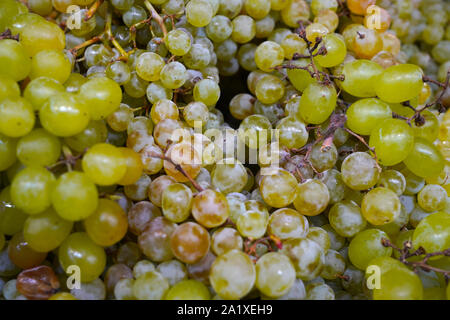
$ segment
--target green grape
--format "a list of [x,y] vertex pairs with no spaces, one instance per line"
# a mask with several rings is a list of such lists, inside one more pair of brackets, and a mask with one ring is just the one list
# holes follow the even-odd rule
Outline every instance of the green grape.
[[11,78],[8,76],[0,75],[0,101],[6,98],[11,97],[19,97],[20,95],[20,90],[19,86],[16,81],[15,81]]
[[27,135],[21,138],[20,139],[17,144],[17,157],[24,165],[31,166],[49,166],[57,161],[61,152],[61,144],[58,138],[52,135],[43,129],[39,128],[34,130]]
[[309,224],[307,219],[302,215],[298,212],[292,209],[287,208],[283,208],[275,211],[270,215],[269,220],[268,228],[267,230],[269,235],[273,235],[282,240],[298,238],[304,238],[307,234],[309,230]]
[[241,46],[238,51],[237,58],[239,63],[241,67],[248,71],[252,71],[257,70],[257,66],[255,60],[255,53],[257,48],[256,44],[248,43]]
[[160,75],[161,79],[161,83],[167,88],[171,89],[175,89],[179,88],[184,85],[187,79],[187,74],[185,66],[179,62],[171,62],[164,66],[161,71]]
[[418,66],[410,64],[401,64],[403,65],[398,65],[387,68],[379,77],[375,83],[375,90],[377,95],[380,99],[390,103],[397,103],[409,100],[415,98],[422,88],[423,84],[422,78],[423,74],[422,70]]
[[153,261],[159,262],[163,261],[167,261],[173,258],[174,255],[171,248],[171,239],[177,227],[176,224],[163,217],[158,216],[150,220],[144,227],[143,232],[138,237],[138,242],[140,250]]
[[190,279],[192,280],[183,280],[179,282],[172,287],[170,289],[167,293],[164,298],[166,300],[210,300],[210,293],[208,289],[204,284],[199,281]]
[[131,300],[136,299],[133,295],[133,287],[135,280],[133,279],[127,278],[123,278],[118,281],[114,287],[114,297],[118,300]]
[[[156,124],[165,119],[170,119],[177,120],[179,117],[179,111],[176,104],[170,100],[165,99],[161,99],[156,102],[152,107],[150,115],[151,115],[152,122]],[[150,134],[151,130],[149,130]]]
[[322,45],[326,50],[326,54],[322,55],[318,55],[315,59],[319,65],[323,67],[328,68],[336,66],[340,64],[344,61],[347,51],[345,43],[340,37],[335,34],[328,34],[323,37]]
[[93,120],[100,120],[105,118],[114,112],[119,107],[122,100],[122,92],[119,85],[111,79],[104,77],[96,78],[90,80],[81,86],[80,91],[80,95],[90,107],[89,112]]
[[280,79],[275,76],[267,75],[258,82],[255,89],[255,94],[259,101],[265,104],[271,104],[276,102],[280,100],[284,96],[285,92],[285,87],[283,83]]
[[269,14],[271,7],[271,1],[269,0],[245,0],[244,7],[247,14],[253,18],[257,20],[259,20],[265,17]]
[[281,19],[283,23],[292,28],[297,28],[299,24],[298,25],[299,20],[304,21],[308,20],[310,16],[310,12],[309,7],[307,2],[303,0],[292,0],[288,2],[288,3],[281,11]]
[[375,62],[361,59],[362,60],[355,60],[344,64],[342,71],[342,73],[346,79],[342,82],[338,82],[346,92],[356,97],[373,97],[377,95],[374,88],[375,84],[378,80],[378,76],[383,72],[383,68]]
[[336,11],[338,7],[338,2],[335,0],[312,0],[311,3],[311,11],[314,16],[317,16],[321,11],[325,10],[329,10]]
[[278,43],[271,41],[265,41],[258,46],[255,52],[255,62],[259,69],[266,72],[273,72],[274,68],[282,64],[284,57],[284,52],[282,47]]
[[388,104],[378,99],[374,98],[369,98],[365,99],[361,99],[351,105],[347,111],[347,125],[349,129],[358,134],[363,135],[370,135],[375,126],[379,123],[386,119],[390,119],[392,116],[392,112]]
[[316,179],[312,179],[298,185],[296,190],[296,194],[293,203],[296,210],[305,215],[310,216],[315,216],[319,214],[325,210],[329,202],[330,198],[329,192],[327,186],[321,181]]
[[323,269],[325,258],[324,251],[319,244],[309,239],[290,239],[285,241],[284,242],[281,252],[288,256],[291,260],[295,268],[297,278],[304,280],[311,280],[320,275]]
[[272,298],[276,298],[282,296],[288,292],[294,284],[296,276],[296,272],[292,263],[286,255],[276,252],[271,252],[262,256],[256,263],[256,279],[255,286],[265,295]]
[[45,77],[50,78],[56,80],[62,84],[68,79],[71,72],[72,67],[71,63],[67,57],[65,56],[63,52],[54,50],[45,50],[39,52],[33,57],[31,65],[31,70],[29,76],[31,80],[41,77]]
[[130,80],[131,76],[131,72],[129,66],[125,63],[121,61],[115,61],[107,66],[105,73],[107,77],[111,79],[120,85],[122,85],[126,83]]
[[260,238],[265,234],[268,225],[268,221],[269,215],[267,209],[259,202],[255,200],[249,200],[244,203],[244,210],[238,217],[236,223],[237,229],[242,236],[246,237],[250,237],[255,239]]
[[208,66],[212,60],[210,52],[203,44],[194,43],[191,48],[187,54],[183,56],[183,61],[186,67],[191,69],[200,70]]
[[336,203],[344,199],[347,188],[342,178],[342,174],[338,171],[334,169],[326,171],[322,173],[322,177],[320,179],[327,187],[329,191],[330,195],[330,204]]
[[90,148],[83,157],[82,164],[83,170],[90,179],[95,183],[99,185],[111,185],[119,182],[124,177],[127,168],[124,156],[119,149],[111,145],[104,143],[97,144]]
[[[217,259],[212,263],[209,279],[214,290],[224,299],[239,299],[248,294],[255,284],[256,278],[256,269],[250,257],[241,251],[235,249],[218,256]],[[234,276],[238,274],[240,276]]]
[[346,263],[344,257],[338,252],[334,250],[328,250],[325,256],[325,260],[324,267],[320,276],[325,279],[329,280],[333,280],[338,278],[338,276],[343,274],[346,268]]
[[35,214],[45,211],[51,204],[51,195],[55,179],[52,173],[47,170],[47,169],[39,167],[27,167],[18,173],[14,178],[11,185],[11,197],[15,205],[24,212],[30,214]]
[[0,171],[3,171],[7,169],[13,165],[16,161],[16,152],[17,140],[13,138],[11,138],[0,133]]
[[58,250],[58,256],[60,264],[64,271],[69,274],[73,272],[69,267],[76,264],[80,269],[80,277],[82,282],[90,282],[98,278],[104,270],[106,263],[106,255],[104,249],[97,245],[90,239],[86,233],[82,232],[76,232],[68,236],[61,245]]
[[447,193],[445,189],[441,186],[432,184],[428,184],[418,193],[417,199],[419,206],[423,209],[429,212],[444,210],[446,206],[447,200]]
[[72,149],[78,152],[84,152],[88,148],[92,147],[96,144],[101,143],[106,141],[108,135],[108,131],[105,123],[101,120],[97,121],[90,121],[86,128],[81,132],[73,136],[64,139],[65,143]]
[[262,145],[266,145],[269,139],[270,139],[268,131],[272,127],[270,122],[265,116],[259,115],[251,115],[243,120],[240,124],[238,131],[238,135],[240,140],[246,144],[249,148],[256,149],[260,148]]
[[19,137],[23,136],[27,134],[33,129],[35,122],[35,117],[32,105],[25,99],[21,97],[10,97],[0,101],[0,132],[7,136],[12,137]]
[[216,15],[211,19],[210,23],[206,26],[205,30],[208,38],[217,43],[221,43],[230,37],[232,32],[232,25],[231,21],[228,17],[221,15]]
[[428,110],[424,110],[421,114],[425,121],[424,125],[418,126],[414,121],[412,124],[414,135],[416,137],[422,138],[427,140],[430,142],[434,142],[438,138],[439,130],[439,122],[436,116],[432,112]]
[[122,132],[126,130],[134,117],[134,113],[132,109],[127,105],[122,103],[117,110],[106,119],[107,122],[110,128],[117,132]]
[[304,119],[307,123],[318,124],[325,122],[334,110],[336,106],[337,96],[336,89],[332,86],[323,85],[315,83],[311,83],[313,84],[308,85],[303,93],[301,100],[300,99],[299,113],[302,119]]
[[199,124],[202,128],[208,122],[209,118],[209,113],[208,108],[204,103],[200,102],[192,102],[190,103],[184,107],[183,112],[183,117],[186,123],[191,127],[196,128]]
[[125,11],[129,10],[133,5],[135,1],[136,0],[111,0],[111,5],[118,10]]
[[73,222],[62,219],[51,207],[49,209],[37,215],[29,216],[26,220],[23,229],[24,238],[32,249],[39,252],[48,252],[58,248],[61,244],[69,235],[73,226]]
[[311,166],[319,172],[323,172],[332,168],[335,164],[337,160],[338,153],[336,148],[334,144],[331,145],[324,148],[319,144],[317,144],[312,147],[310,155]]
[[143,80],[148,81],[158,81],[160,77],[160,73],[165,64],[165,63],[161,56],[155,53],[151,52],[142,53],[138,58],[136,62],[136,72]]
[[306,288],[307,293],[306,298],[308,300],[335,300],[335,294],[332,288],[328,285],[324,283],[316,282],[318,283],[310,283]]
[[214,254],[219,255],[223,254],[228,251],[235,249],[242,250],[243,246],[243,240],[236,229],[228,227],[224,227],[218,229],[213,233],[211,241],[211,249]]
[[227,194],[233,192],[241,192],[245,186],[247,182],[248,176],[244,166],[238,161],[230,158],[231,159],[225,159],[215,165],[214,169],[211,172],[211,181],[213,186],[222,193]]
[[21,231],[26,219],[29,216],[12,204],[11,193],[10,194],[11,188],[7,187],[1,191],[0,196],[0,204],[1,208],[0,213],[0,233],[7,235],[13,235]]
[[413,243],[415,248],[423,247],[427,253],[437,252],[445,250],[450,247],[450,214],[447,212],[441,212],[443,211],[431,214],[421,220],[414,231],[413,238]]
[[192,40],[190,34],[183,30],[179,29],[176,29],[169,31],[165,39],[165,43],[169,51],[173,54],[178,56],[182,56],[186,54],[190,49]]
[[2,5],[0,8],[0,32],[4,32],[6,29],[11,23],[14,17],[21,14],[28,12],[28,8],[23,3],[12,0],[4,0],[6,1],[2,1]]
[[368,192],[364,197],[362,201],[361,208],[362,213],[365,218],[373,225],[383,225],[391,222],[395,220],[401,213],[401,204],[399,199],[397,195],[391,190],[387,188],[381,187],[377,187]]
[[162,210],[165,217],[171,221],[177,223],[183,222],[189,217],[192,206],[192,202],[193,196],[191,189],[185,185],[180,183],[175,183],[168,186],[162,193]]
[[[295,88],[301,92],[302,92],[311,84],[316,84],[318,80],[314,77],[311,77],[310,73],[306,70],[293,68],[286,71],[290,81]],[[294,66],[304,68],[310,63],[310,59],[298,59],[300,60],[295,60],[290,63]],[[322,71],[322,67],[318,66],[318,71]]]
[[416,138],[411,152],[409,154],[404,161],[404,163],[411,172],[417,176],[425,178],[435,176],[439,174],[443,170],[444,166],[444,159],[440,151],[430,142],[424,139],[420,138]]
[[392,247],[384,247],[382,243],[382,238],[390,240],[387,234],[383,231],[376,229],[367,229],[357,234],[351,241],[348,248],[348,256],[351,263],[360,270],[364,270],[370,265],[372,260],[376,258],[385,256],[389,257],[392,253]]
[[374,148],[378,159],[383,165],[390,166],[397,164],[406,159],[411,152],[413,152],[414,144],[414,137],[412,129],[403,120],[397,119],[387,119],[377,124],[372,131],[370,136],[369,145]]
[[[184,11],[184,0],[169,0],[162,4],[162,9],[168,14],[175,14],[180,13]],[[216,0],[217,4],[215,7],[211,2],[211,4],[213,7],[213,12],[218,11],[214,9],[218,9],[218,1]]]
[[73,94],[67,93],[60,93],[60,94],[49,97],[40,109],[39,114],[40,121],[43,127],[49,132],[57,136],[66,137],[75,135],[83,131],[87,126],[89,122],[89,118],[88,107],[84,101],[80,101],[80,99]]
[[64,86],[56,80],[48,77],[41,77],[33,80],[29,83],[24,91],[24,96],[32,105],[34,110],[39,111],[47,99],[52,96],[64,92],[65,90]]
[[57,180],[52,193],[51,198],[53,207],[62,218],[71,221],[76,221],[85,219],[92,214],[96,210],[98,203],[98,192],[96,187],[92,181],[82,172],[71,171],[60,176]]
[[[372,260],[369,265],[378,267],[380,270],[380,287],[373,290],[373,300],[422,300],[423,294],[423,288],[419,276],[395,259],[383,256]],[[366,278],[370,274],[366,272]]]
[[353,237],[360,232],[364,230],[367,224],[366,220],[362,214],[360,209],[358,205],[352,201],[346,200],[337,203],[330,209],[328,217],[330,224],[337,233],[341,236],[349,238]]
[[147,19],[147,14],[146,10],[142,7],[138,5],[133,5],[130,9],[123,13],[122,18],[123,21],[125,25],[129,28],[141,21]]
[[396,193],[397,196],[401,196],[405,190],[406,188],[406,180],[404,176],[401,172],[394,170],[386,170],[382,172],[378,181],[377,186],[382,187],[388,188]]
[[31,70],[31,60],[26,50],[22,44],[16,41],[8,39],[0,40],[0,73],[1,75],[9,77],[15,81],[19,81],[25,79],[29,74]]
[[39,20],[31,22],[19,32],[20,42],[28,53],[32,57],[39,52],[45,50],[63,50],[65,47],[65,35],[63,30],[56,24],[51,22],[44,19]]
[[221,61],[227,61],[233,59],[236,55],[237,49],[238,51],[238,46],[234,41],[230,39],[226,39],[226,40],[220,43],[215,45],[215,52],[218,60]]
[[147,260],[141,260],[134,265],[133,270],[133,275],[136,279],[137,278],[146,273],[152,271],[156,271],[155,268],[155,266],[151,261]]
[[203,79],[195,84],[193,92],[193,96],[195,101],[203,102],[206,106],[211,107],[215,105],[218,101],[220,97],[221,91],[220,93],[220,88],[216,82],[210,79]]
[[307,142],[309,136],[304,123],[294,116],[289,116],[282,119],[278,122],[276,127],[279,131],[279,141],[281,145],[286,147],[290,149],[293,148],[300,148],[304,146]]
[[213,8],[209,1],[203,0],[191,0],[186,6],[185,10],[187,21],[192,25],[196,27],[203,27],[209,24],[211,20],[214,15]]
[[[297,34],[296,33],[292,33],[285,36],[280,45],[283,49],[284,53],[284,57],[287,59],[291,59],[293,58],[295,54],[307,54],[307,45],[305,41]],[[293,69],[291,70],[295,70],[297,69]]]
[[[131,72],[130,80],[126,83],[123,86],[126,94],[133,98],[142,98],[148,91],[149,86],[148,82],[142,79],[138,76],[136,72]],[[149,85],[155,84],[158,83],[156,82]]]
[[277,171],[263,177],[260,182],[260,191],[263,198],[266,203],[271,206],[276,208],[280,208],[285,207],[292,203],[296,195],[297,180],[292,174],[287,171],[282,169],[278,169]]
[[[67,92],[71,93],[75,93],[80,91],[79,90],[82,84],[83,84],[88,81],[87,80],[84,76],[78,73],[71,73],[68,80],[64,83],[64,87],[65,87]],[[37,79],[34,80],[37,81]],[[37,88],[36,91],[38,91]]]
[[231,36],[232,40],[239,44],[243,44],[251,41],[255,37],[256,31],[256,27],[254,19],[246,15],[240,15],[232,20],[233,30]]

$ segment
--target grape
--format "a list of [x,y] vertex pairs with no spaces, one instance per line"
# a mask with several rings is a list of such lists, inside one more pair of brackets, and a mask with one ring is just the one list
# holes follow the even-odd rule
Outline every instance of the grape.
[[267,210],[262,203],[254,200],[249,200],[244,203],[244,210],[237,218],[236,225],[239,232],[242,236],[247,237],[256,238],[254,239],[261,238],[265,234],[268,224],[269,214]]
[[166,294],[169,288],[169,284],[167,280],[160,273],[156,271],[151,271],[142,275],[135,280],[132,289],[132,293],[135,298],[139,300],[161,300]]
[[220,89],[217,83],[210,79],[203,79],[195,84],[193,92],[194,100],[197,101],[202,102],[209,107],[214,106],[218,101],[220,97]]
[[420,221],[413,233],[413,243],[415,248],[423,247],[427,253],[436,252],[444,250],[449,247],[450,237],[449,228],[448,228],[450,221],[450,215],[446,212],[440,212],[434,213],[429,215]]
[[281,65],[284,59],[284,54],[283,49],[280,45],[275,42],[271,41],[265,41],[258,46],[255,52],[255,62],[259,69],[266,72],[270,72],[274,70],[274,67]]
[[284,85],[280,79],[276,77],[271,75],[267,75],[258,82],[255,89],[255,94],[259,101],[266,104],[271,104],[276,102],[282,98],[285,93],[285,89]]
[[211,250],[217,255],[221,255],[233,249],[242,250],[243,244],[243,240],[236,229],[227,227],[225,227],[216,230],[213,234],[211,240]]
[[193,69],[200,70],[208,66],[212,60],[211,54],[209,50],[203,44],[194,43],[191,48],[187,54],[183,56],[183,61],[186,67]]
[[192,197],[193,199],[192,191],[188,187],[183,184],[175,183],[170,185],[163,191],[162,196],[162,208],[164,216],[171,221],[177,223],[185,221],[189,217],[192,204]]
[[9,137],[19,137],[23,136],[27,134],[33,129],[35,122],[35,116],[33,112],[33,108],[31,104],[25,99],[20,97],[10,97],[5,99],[0,102],[0,132]]
[[367,60],[362,59],[360,60],[355,60],[344,64],[342,72],[346,80],[339,82],[343,89],[350,94],[356,97],[373,97],[377,95],[374,88],[376,81],[378,84],[378,76],[382,75],[383,69],[381,66],[374,62]]
[[127,170],[127,166],[125,156],[119,149],[107,144],[97,144],[90,148],[84,156],[82,162],[83,169],[87,176],[95,183],[99,185],[111,185],[120,181],[124,176]]
[[53,186],[55,182],[55,178],[51,172],[41,167],[27,167],[18,173],[14,178],[11,184],[11,197],[15,205],[24,212],[30,214],[37,214],[49,208],[51,204],[51,197]]
[[315,59],[320,66],[328,68],[336,66],[340,64],[344,61],[347,49],[344,41],[339,37],[334,34],[328,34],[323,37],[322,43],[321,47],[322,45],[326,50],[326,54],[322,55],[318,55]]
[[126,196],[132,200],[137,201],[141,201],[147,198],[148,196],[148,190],[151,182],[151,178],[147,175],[144,172],[135,183],[129,185],[125,185],[124,188],[124,192]]
[[381,173],[380,178],[378,181],[377,186],[388,188],[395,192],[397,196],[401,196],[405,190],[406,188],[406,180],[402,173],[398,171],[394,170],[386,170]]
[[43,105],[48,98],[52,96],[65,91],[64,86],[56,80],[48,77],[41,77],[33,80],[28,84],[23,94],[26,99],[32,104],[34,110],[40,110]]
[[56,212],[64,219],[71,221],[76,221],[84,219],[91,215],[96,210],[98,203],[98,192],[96,187],[94,184],[84,173],[72,171],[64,174],[59,177],[56,182],[51,197],[51,202]]
[[330,86],[312,83],[313,84],[308,85],[303,93],[302,98],[300,101],[299,110],[299,114],[307,123],[318,124],[322,123],[328,119],[328,118],[334,110],[336,106],[337,95],[334,87]]
[[243,44],[251,41],[255,36],[256,32],[256,28],[255,21],[250,17],[246,15],[240,15],[232,20],[233,32],[232,30],[231,36],[232,40],[239,44]]
[[263,177],[260,183],[260,188],[261,194],[265,202],[269,205],[273,207],[280,208],[285,207],[292,203],[296,195],[297,181],[295,177],[290,173],[282,169],[280,169],[272,174]]
[[295,1],[291,0],[281,11],[281,20],[288,26],[292,28],[298,27],[298,21],[302,20],[303,21],[308,20],[310,16],[310,12],[309,7],[306,1],[302,0],[297,0]]
[[97,120],[104,119],[115,111],[120,105],[122,98],[122,92],[118,84],[109,78],[103,77],[95,78],[90,80],[81,86],[80,90],[80,94],[91,107],[89,112],[93,120]]
[[227,252],[217,257],[211,268],[209,279],[214,290],[224,299],[238,299],[243,297],[248,293],[249,293],[255,283],[256,277],[256,272],[254,264],[247,255],[241,251],[235,249]]
[[6,235],[13,235],[21,231],[23,228],[24,223],[28,216],[22,211],[14,206],[11,205],[12,201],[11,196],[11,187],[6,187],[1,191],[0,195],[0,199],[2,208],[0,211],[0,232]]
[[96,211],[83,221],[86,232],[93,241],[97,244],[104,247],[113,245],[122,239],[125,235],[128,228],[128,224],[126,215],[122,208],[115,201],[100,198]]
[[390,119],[392,115],[392,112],[388,104],[378,99],[374,98],[368,98],[359,100],[351,105],[347,112],[347,125],[349,129],[358,134],[365,135],[370,135],[375,126],[379,123],[386,119]]
[[367,229],[357,234],[351,241],[348,248],[348,255],[351,262],[354,266],[361,270],[365,270],[367,266],[371,265],[371,261],[376,258],[385,256],[389,257],[392,253],[392,247],[384,247],[382,244],[382,238],[389,240],[389,238],[385,232],[377,229]]
[[428,184],[419,192],[417,199],[420,207],[429,212],[438,211],[442,210],[446,207],[447,197],[447,193],[445,189],[438,185]]
[[173,54],[178,56],[182,56],[186,54],[190,50],[191,46],[191,41],[192,43],[191,37],[186,31],[178,29],[170,31],[167,35],[165,39],[165,43],[169,51]]
[[4,135],[0,133],[0,171],[3,171],[7,169],[13,165],[16,161],[16,152],[17,140],[13,138]]
[[282,296],[288,292],[293,285],[296,277],[294,266],[287,256],[277,252],[266,253],[261,259],[259,259],[256,264],[256,279],[255,286],[265,295],[269,297],[276,298]]
[[19,32],[20,42],[31,57],[37,53],[44,50],[63,50],[65,47],[65,36],[63,30],[59,26],[44,19],[36,21],[33,21]]
[[306,298],[308,300],[335,300],[335,294],[332,288],[326,284],[324,283],[310,283],[306,288],[307,293]]
[[365,218],[373,225],[381,225],[389,223],[393,221],[400,215],[401,205],[400,201],[397,195],[390,189],[381,187],[377,187],[368,192],[364,197],[362,201],[361,208],[362,213]]
[[30,74],[31,68],[31,60],[23,44],[13,40],[8,39],[0,40],[0,73],[1,75],[9,77],[15,81],[19,81],[24,79]]
[[8,255],[11,261],[17,266],[22,269],[27,269],[38,266],[46,259],[47,253],[38,252],[33,250],[25,240],[22,233],[16,233],[11,239],[8,244]]
[[90,118],[88,108],[84,100],[81,100],[73,94],[67,93],[62,93],[49,97],[39,111],[39,115],[42,126],[49,132],[57,136],[66,137],[72,136],[80,133],[87,127]]
[[72,265],[77,265],[80,269],[81,282],[90,282],[98,278],[105,268],[106,260],[106,255],[104,249],[97,245],[90,239],[86,233],[80,232],[76,232],[68,236],[61,245],[58,250],[59,261],[64,271],[68,273],[68,267]]
[[203,227],[196,223],[190,222],[185,222],[177,227],[173,233],[170,240],[170,246],[175,257],[183,262],[191,264],[198,262],[207,254],[210,246],[210,237],[208,232]]
[[183,112],[183,117],[187,124],[191,127],[195,128],[200,127],[198,126],[203,127],[207,123],[209,119],[209,115],[208,108],[204,103],[200,102],[192,102],[190,103],[184,107]]
[[203,27],[209,24],[211,20],[214,15],[213,8],[209,2],[204,0],[191,0],[186,6],[186,15],[187,21],[191,24],[196,27]]
[[56,162],[59,157],[61,150],[61,143],[56,137],[50,134],[43,129],[39,128],[34,130],[19,140],[17,146],[17,157],[23,164],[29,166],[33,165],[38,166],[48,166]]
[[317,215],[324,211],[329,202],[330,197],[328,189],[324,183],[319,180],[313,179],[314,180],[309,180],[297,186],[296,193],[293,203],[297,211],[304,215],[313,216]]
[[31,65],[31,70],[29,75],[30,79],[35,79],[41,77],[45,77],[50,78],[56,80],[62,84],[68,79],[71,72],[72,67],[71,63],[67,57],[61,51],[49,50],[45,50],[39,52],[33,57]]
[[224,223],[228,217],[229,213],[229,208],[228,203],[225,196],[220,192],[208,189],[201,192],[196,195],[193,200],[192,205],[192,214],[196,221],[202,225],[208,228],[216,227]]
[[124,278],[125,279],[120,279],[117,283],[114,288],[114,295],[117,300],[132,300],[136,298],[133,295],[133,285],[135,280],[134,279]]
[[325,261],[324,251],[317,243],[309,239],[290,239],[283,242],[282,253],[286,254],[291,260],[295,268],[297,278],[304,280],[311,280],[318,276],[322,272]]
[[330,224],[337,233],[341,236],[350,238],[356,235],[360,232],[364,230],[367,224],[365,217],[362,215],[361,210],[353,201],[344,200],[344,201],[336,203],[330,210],[328,216]]
[[99,120],[100,121],[90,121],[86,128],[81,132],[73,136],[65,138],[64,141],[72,150],[79,152],[83,152],[87,149],[99,143],[107,142],[108,131],[106,125],[103,121]]
[[309,224],[307,219],[302,215],[296,211],[292,209],[287,208],[283,208],[275,211],[271,214],[269,218],[268,229],[268,233],[277,237],[283,240],[288,239],[300,238],[304,238],[307,234],[309,230]]
[[346,157],[342,165],[341,170],[342,174],[342,178],[346,185],[355,190],[363,190],[368,189],[374,186],[377,182],[380,176],[380,170],[377,165],[374,159],[370,157],[367,153],[361,152],[356,152]]
[[444,165],[444,160],[442,155],[440,152],[433,144],[426,140],[421,138],[416,138],[411,152],[409,154],[404,161],[405,164],[410,171],[416,175],[420,177],[430,177],[435,176],[440,173],[443,169]]

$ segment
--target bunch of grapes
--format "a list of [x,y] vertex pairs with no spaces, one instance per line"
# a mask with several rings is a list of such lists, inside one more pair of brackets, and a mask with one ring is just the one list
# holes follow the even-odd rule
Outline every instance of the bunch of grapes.
[[287,299],[291,300],[376,299],[450,299],[450,110],[450,3],[442,0],[1,0],[0,5],[0,299],[93,299],[143,300],[174,299]]

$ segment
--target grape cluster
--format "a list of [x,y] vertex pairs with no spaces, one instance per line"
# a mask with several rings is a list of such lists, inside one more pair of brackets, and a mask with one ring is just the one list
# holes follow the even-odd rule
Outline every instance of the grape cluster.
[[[450,299],[450,110],[450,3],[439,0],[1,0],[0,5],[0,299],[96,300],[231,299],[347,300],[352,299]],[[77,274],[80,287],[70,285]]]

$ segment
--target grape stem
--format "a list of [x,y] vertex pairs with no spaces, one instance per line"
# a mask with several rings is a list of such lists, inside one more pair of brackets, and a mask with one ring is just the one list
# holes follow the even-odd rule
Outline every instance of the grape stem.
[[[417,250],[410,252],[413,247],[412,242],[408,240],[403,243],[403,248],[400,248],[393,244],[389,239],[383,238],[382,241],[382,245],[386,247],[390,247],[400,253],[399,261],[400,261],[406,265],[411,266],[416,273],[419,268],[426,271],[432,271],[442,273],[447,281],[450,276],[450,271],[434,267],[427,264],[428,260],[433,257],[437,256],[441,256],[450,257],[450,248],[443,251],[435,252],[431,253],[427,253],[423,247],[419,247]],[[407,259],[415,256],[423,256],[423,259],[420,261],[408,261]]]
[[204,191],[204,189],[186,172],[181,165],[174,162],[170,157],[152,152],[144,151],[145,154],[149,156],[154,158],[158,158],[168,162],[172,164],[175,168],[178,171],[186,177],[196,189],[200,192]]
[[84,21],[87,21],[93,17],[97,11],[99,7],[103,4],[104,0],[97,0],[89,9],[86,14]]
[[[299,23],[300,27],[296,30],[297,34],[306,42],[308,51],[310,56],[306,56],[310,59],[310,64],[313,69],[313,74],[316,78],[316,79],[320,81],[320,75],[314,61],[314,52],[318,47],[322,41],[322,37],[318,37],[315,39],[315,43],[312,47],[312,42],[308,40],[306,34],[306,30],[304,26],[303,21],[299,21]],[[319,50],[318,53],[321,52],[325,52],[320,54],[326,54],[326,49],[323,46],[324,50]]]
[[254,261],[255,262],[260,258],[257,254],[256,252],[256,248],[258,244],[262,244],[266,245],[269,251],[275,251],[276,249],[281,250],[283,245],[281,239],[273,235],[257,239],[247,238],[244,242],[244,252],[245,252],[249,255],[255,258]]
[[13,35],[10,29],[6,29],[4,32],[0,33],[0,40],[6,39],[10,39],[14,40],[19,41],[19,35]]
[[167,33],[166,25],[165,27],[164,22],[164,20],[163,19],[154,8],[151,3],[147,0],[145,0],[144,3],[147,8],[150,12],[152,17],[156,20],[160,27],[163,33],[164,37],[165,40]]
[[119,52],[121,56],[119,59],[122,60],[128,60],[128,54],[117,41],[113,35],[112,32],[111,28],[112,22],[112,11],[109,7],[108,9],[106,19],[105,29],[104,33],[107,38]]

